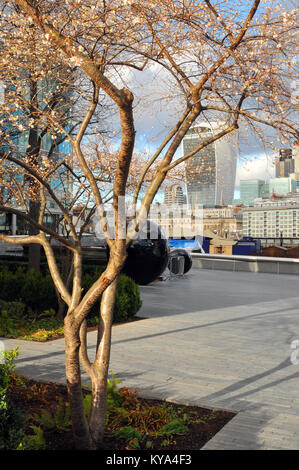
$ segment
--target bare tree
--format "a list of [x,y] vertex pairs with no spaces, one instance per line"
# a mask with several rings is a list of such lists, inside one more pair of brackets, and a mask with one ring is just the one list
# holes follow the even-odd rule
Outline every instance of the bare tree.
[[[20,239],[18,243],[39,243],[44,248],[53,280],[68,308],[65,320],[66,374],[75,442],[78,448],[95,448],[101,445],[104,431],[106,408],[106,387],[110,353],[112,316],[118,276],[126,258],[126,248],[145,221],[154,197],[170,171],[199,151],[224,136],[234,132],[245,123],[258,130],[259,125],[272,126],[285,138],[294,138],[296,132],[292,116],[292,100],[289,84],[295,65],[293,59],[295,40],[295,11],[284,11],[279,2],[250,0],[240,2],[199,0],[159,0],[143,1],[89,0],[47,1],[7,0],[5,5],[18,7],[15,13],[10,13],[10,21],[18,20],[18,28],[24,30],[34,23],[40,30],[41,39],[60,52],[66,62],[77,66],[93,84],[94,91],[89,108],[75,136],[68,136],[74,152],[74,159],[85,177],[100,218],[110,253],[109,261],[104,272],[88,291],[82,297],[82,245],[69,213],[57,198],[45,176],[6,155],[6,161],[13,162],[31,175],[37,183],[42,194],[46,192],[60,208],[71,235],[70,239],[53,233],[39,221],[30,221],[39,233]],[[135,217],[123,238],[121,214],[119,201],[126,195],[131,172],[135,144],[134,95],[132,90],[122,85],[132,70],[137,74],[151,73],[153,64],[167,77],[169,91],[163,95],[170,100],[177,115],[176,122],[145,166],[134,192]],[[120,138],[115,167],[111,180],[113,184],[114,239],[110,239],[100,186],[84,151],[84,136],[96,110],[100,90],[110,99],[118,113]],[[185,135],[199,119],[216,119],[222,122],[221,128],[188,154],[177,159],[176,153]],[[67,288],[60,275],[47,235],[55,236],[73,255],[73,279],[71,288]],[[96,357],[92,363],[87,351],[86,316],[100,295],[101,301]],[[92,405],[89,424],[84,415],[81,384],[80,362],[92,381]],[[143,183],[155,162],[156,166],[139,207],[137,203]],[[1,234],[1,239],[13,243],[17,241]],[[158,78],[155,86],[161,86]]]

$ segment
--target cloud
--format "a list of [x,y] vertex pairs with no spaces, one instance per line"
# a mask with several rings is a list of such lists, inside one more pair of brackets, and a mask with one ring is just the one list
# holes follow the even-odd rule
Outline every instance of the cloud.
[[[153,154],[170,130],[174,126],[184,107],[181,97],[165,69],[157,64],[153,64],[141,73],[132,69],[124,68],[117,83],[119,87],[126,86],[134,93],[134,111],[136,135],[136,150],[142,150]],[[267,180],[275,175],[273,161],[279,149],[288,144],[282,142],[276,130],[268,126],[256,123],[255,130],[241,118],[238,134],[238,149],[236,149],[236,157],[239,156],[236,179],[236,188],[240,187],[240,179],[262,179]],[[110,124],[119,129],[119,120],[117,112]],[[182,150],[181,145],[176,153],[175,158],[180,158]],[[223,116],[215,115],[213,120],[224,120]],[[201,116],[200,120],[203,120],[205,116]]]
[[[126,87],[133,92],[134,98],[133,106],[134,110],[134,117],[136,133],[136,143],[138,147],[146,147],[155,149],[163,141],[165,137],[175,124],[183,111],[185,107],[185,103],[172,78],[166,70],[158,64],[153,63],[141,72],[128,68],[121,68],[119,76],[112,77],[114,82],[119,88]],[[116,129],[119,129],[119,118],[117,112],[110,122],[110,125]]]
[[240,185],[240,180],[257,179],[267,180],[271,178],[275,177],[275,171],[274,162],[275,154],[271,153],[271,154],[256,155],[256,156],[245,161],[240,164],[237,169],[236,180],[235,186],[238,188]]

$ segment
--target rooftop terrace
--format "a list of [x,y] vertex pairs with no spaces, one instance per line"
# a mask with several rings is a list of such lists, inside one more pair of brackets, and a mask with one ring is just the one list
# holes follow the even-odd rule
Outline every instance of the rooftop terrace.
[[[205,449],[299,449],[299,366],[290,361],[292,340],[299,340],[299,316],[298,277],[293,275],[285,275],[192,269],[184,278],[155,283],[141,288],[143,306],[138,315],[148,319],[113,327],[113,340],[110,369],[122,382],[122,386],[138,387],[140,396],[164,399],[177,402],[238,411],[236,417],[229,423],[206,445]],[[64,345],[62,339],[43,344],[27,342],[22,343],[18,367],[25,375],[46,380],[64,381]],[[89,333],[90,350],[94,349],[96,333]],[[7,347],[13,347],[21,342],[14,340],[6,340]]]

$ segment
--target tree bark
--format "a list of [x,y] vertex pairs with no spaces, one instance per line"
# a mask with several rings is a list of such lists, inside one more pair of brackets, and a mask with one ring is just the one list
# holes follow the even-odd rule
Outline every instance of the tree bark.
[[[41,145],[41,141],[38,135],[38,128],[36,124],[29,129],[28,144],[26,151],[26,156],[29,160],[30,166],[35,167],[38,163],[39,156]],[[40,189],[38,182],[34,178],[26,176],[29,181],[29,214],[32,219],[37,222],[39,220],[39,216],[41,204],[38,196]],[[35,121],[36,115],[36,110],[38,107],[38,98],[37,100],[38,90],[37,81],[30,78],[30,96],[29,117]],[[29,245],[28,262],[28,268],[33,269],[39,272],[40,270],[40,245],[31,244]],[[37,235],[39,230],[31,225],[29,227],[29,235]]]
[[[71,278],[73,273],[72,254],[70,250],[66,250],[65,247],[60,247],[60,255],[61,273],[62,279],[67,289],[69,289]],[[66,303],[62,298],[56,286],[55,287],[58,305],[58,308],[56,316],[58,319],[63,320],[65,316],[66,310]]]
[[60,320],[63,320],[64,318],[66,306],[65,302],[64,302],[59,293],[57,290],[58,289],[54,289],[56,290],[57,301],[58,303],[58,309],[56,314],[56,318]]
[[92,438],[97,448],[101,445],[104,436],[107,402],[107,384],[111,344],[111,334],[113,318],[113,314],[115,299],[117,284],[117,277],[113,282],[104,292],[102,297],[101,306],[100,318],[98,330],[98,340],[96,358],[91,367],[92,393],[92,402],[89,426]]
[[[33,269],[40,273],[40,265],[41,251],[40,244],[30,244],[28,248],[28,269]],[[38,220],[40,209],[40,202],[36,201],[29,201],[29,213],[31,218],[37,222]],[[29,224],[29,235],[36,235],[40,232],[36,228]]]
[[76,449],[81,450],[91,450],[96,448],[91,438],[87,421],[84,410],[79,357],[80,341],[78,328],[74,327],[72,315],[69,314],[65,319],[65,337],[66,359],[66,374],[68,394],[74,439]]

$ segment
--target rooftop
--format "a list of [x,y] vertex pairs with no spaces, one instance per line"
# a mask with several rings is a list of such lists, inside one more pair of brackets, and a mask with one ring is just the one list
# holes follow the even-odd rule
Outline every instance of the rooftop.
[[[298,449],[299,437],[299,406],[298,389],[299,367],[290,361],[292,340],[299,340],[298,291],[298,281],[297,276],[193,269],[184,278],[153,283],[141,288],[143,306],[138,315],[147,319],[113,327],[110,370],[122,381],[122,386],[137,387],[141,396],[164,399],[179,403],[203,406],[210,408],[223,408],[239,412],[235,418],[229,423],[206,445],[205,449]],[[4,340],[8,348],[22,343],[17,368],[26,375],[43,380],[54,380],[64,382],[64,341],[59,340],[42,343],[22,342],[18,340]],[[95,350],[96,337],[94,332],[87,334],[90,351]]]

